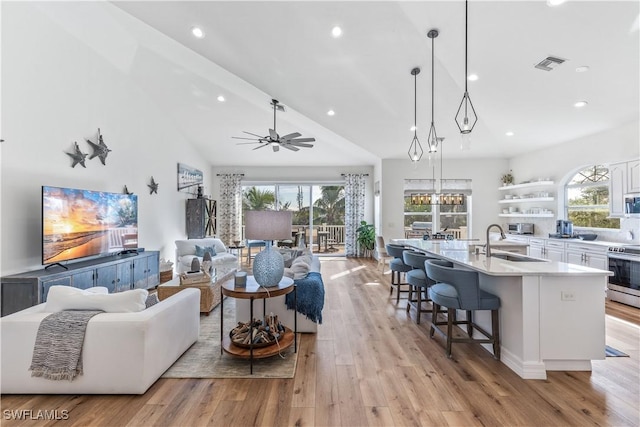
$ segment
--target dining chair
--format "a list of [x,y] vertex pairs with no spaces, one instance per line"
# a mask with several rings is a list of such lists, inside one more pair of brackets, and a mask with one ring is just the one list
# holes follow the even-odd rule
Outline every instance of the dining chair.
[[387,253],[385,245],[383,236],[378,235],[376,238],[376,247],[378,263],[378,266],[383,266],[381,271],[384,275],[385,266],[393,258]]
[[401,245],[391,244],[386,244],[385,248],[388,254],[394,258],[389,262],[389,266],[392,273],[391,275],[390,288],[390,296],[392,295],[394,286],[397,290],[396,302],[399,303],[400,293],[408,293],[410,290],[402,290],[401,286],[409,284],[402,281],[402,275],[407,272],[412,270],[413,267],[406,265],[403,260],[403,254],[405,247]]

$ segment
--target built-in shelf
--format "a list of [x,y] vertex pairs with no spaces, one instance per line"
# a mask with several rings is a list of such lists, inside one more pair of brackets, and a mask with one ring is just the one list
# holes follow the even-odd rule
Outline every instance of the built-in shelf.
[[537,197],[535,198],[523,198],[507,199],[503,199],[498,202],[498,203],[502,204],[517,203],[521,203],[526,202],[524,203],[533,202],[543,202],[554,201],[554,197]]
[[527,188],[545,186],[550,186],[554,185],[554,181],[535,181],[533,182],[518,184],[504,186],[497,188],[500,190],[509,190]]
[[507,214],[499,214],[500,217],[528,217],[547,218],[551,218],[555,216],[555,214],[553,213],[532,214],[520,213],[509,213]]

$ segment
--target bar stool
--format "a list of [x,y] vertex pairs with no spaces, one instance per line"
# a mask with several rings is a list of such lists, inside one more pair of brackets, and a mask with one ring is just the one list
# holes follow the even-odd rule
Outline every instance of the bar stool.
[[[405,250],[403,253],[403,260],[405,264],[410,266],[414,269],[406,273],[406,280],[409,285],[409,293],[406,310],[408,312],[410,311],[412,304],[415,304],[416,310],[416,323],[420,324],[421,313],[426,312],[431,313],[432,309],[422,309],[422,294],[425,294],[424,303],[430,301],[427,291],[428,287],[436,283],[427,277],[425,269],[425,261],[434,258],[426,255],[426,254],[411,250]],[[416,297],[412,297],[415,291]]]
[[391,269],[390,296],[393,294],[393,287],[396,286],[397,290],[397,297],[396,302],[399,303],[400,295],[401,292],[409,292],[409,290],[401,290],[401,285],[407,285],[408,283],[401,282],[401,274],[412,270],[413,267],[406,265],[403,260],[403,253],[405,249],[403,245],[387,244],[385,248],[388,255],[393,257],[394,259],[390,260],[389,265],[390,271]]
[[[446,338],[446,355],[451,359],[451,343],[459,342],[491,343],[493,347],[494,358],[500,361],[499,321],[500,298],[479,288],[478,272],[454,268],[452,262],[437,259],[425,261],[426,275],[437,283],[428,288],[428,293],[433,305],[432,325],[429,332],[432,338],[435,330]],[[473,310],[491,310],[492,328],[491,334],[473,322]],[[453,338],[453,324],[466,324],[468,338]],[[447,322],[437,321],[440,307],[447,307]],[[464,321],[456,321],[456,310],[465,310],[468,318]],[[484,335],[487,339],[472,339],[474,329]],[[447,332],[442,331],[437,325],[447,325]]]

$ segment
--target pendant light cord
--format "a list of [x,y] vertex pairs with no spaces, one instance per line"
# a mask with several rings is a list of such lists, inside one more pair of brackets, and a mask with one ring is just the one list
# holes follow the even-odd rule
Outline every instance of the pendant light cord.
[[434,89],[434,40],[435,36],[431,38],[432,42],[432,125],[433,127],[434,119],[434,100],[435,96]]
[[414,73],[414,138],[417,138],[417,76],[418,72]]
[[469,1],[465,0],[465,93],[468,93],[468,68],[467,70],[468,64],[468,2]]

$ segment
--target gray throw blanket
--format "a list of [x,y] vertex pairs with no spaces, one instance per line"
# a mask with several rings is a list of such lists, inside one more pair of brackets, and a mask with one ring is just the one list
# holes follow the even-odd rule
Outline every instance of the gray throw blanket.
[[67,380],[71,381],[77,376],[83,374],[82,359],[82,349],[87,325],[90,319],[103,311],[60,311],[52,314],[43,319],[39,326],[37,334],[30,368],[32,377],[41,377],[53,380]]

